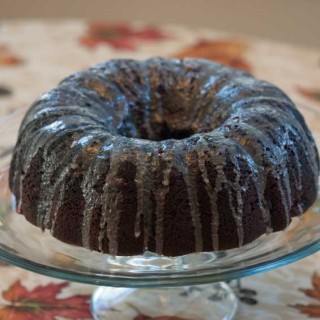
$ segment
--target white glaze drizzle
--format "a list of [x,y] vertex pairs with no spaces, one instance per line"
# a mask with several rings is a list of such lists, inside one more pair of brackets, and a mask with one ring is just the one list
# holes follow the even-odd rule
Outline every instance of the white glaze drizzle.
[[[166,166],[163,171],[163,176],[160,188],[155,194],[156,206],[155,212],[156,218],[156,252],[163,255],[164,241],[164,224],[163,226],[164,218],[164,211],[165,199],[168,192],[169,191],[170,175],[173,165],[173,160],[169,157],[170,158],[165,159]],[[157,163],[157,168],[159,168],[160,162]]]
[[[230,154],[233,167],[233,171],[235,175],[235,181],[232,185],[229,181],[230,185],[231,184],[228,188],[228,196],[229,204],[237,228],[238,240],[238,244],[240,248],[243,245],[244,241],[243,218],[243,202],[241,190],[240,181],[241,176],[240,169],[237,158],[236,156],[231,156]],[[237,206],[235,207],[232,202],[234,193],[235,193]]]
[[118,243],[117,239],[118,235],[118,227],[120,219],[120,213],[117,208],[118,202],[122,196],[116,189],[116,185],[115,185],[117,177],[118,169],[121,163],[124,159],[119,157],[122,146],[119,144],[114,146],[110,155],[110,169],[108,174],[103,188],[102,203],[103,203],[100,224],[100,230],[98,238],[98,246],[100,251],[103,251],[103,241],[106,234],[109,242],[109,253],[112,255],[116,255],[118,251]]
[[136,168],[137,172],[136,173],[135,180],[137,191],[137,204],[136,217],[134,227],[134,234],[136,238],[139,238],[141,234],[141,217],[145,211],[144,212],[145,206],[146,194],[144,188],[144,182],[147,180],[145,176],[146,174],[146,170],[147,162],[145,158],[142,150],[138,150],[136,158],[137,164]]
[[[17,160],[19,163],[23,158],[24,162],[23,168],[24,174],[21,173],[21,169],[15,170],[13,180],[14,185],[18,185],[19,187],[20,197],[16,199],[18,208],[21,208],[22,204],[23,178],[24,179],[26,173],[28,172],[31,162],[34,158],[39,150],[38,146],[40,142],[44,142],[44,145],[48,147],[50,139],[51,138],[49,134],[46,134],[46,129],[51,127],[58,131],[63,129],[63,122],[59,121],[60,122],[54,121],[56,124],[56,126],[52,127],[53,126],[52,122],[40,130],[36,132],[27,148],[21,151],[20,156]],[[24,142],[24,138],[22,138],[21,144],[22,146]]]
[[211,226],[212,244],[215,251],[219,249],[219,213],[217,204],[218,202],[218,193],[222,190],[223,186],[227,183],[224,170],[223,165],[221,165],[221,160],[224,161],[221,157],[223,149],[223,145],[216,145],[221,148],[221,155],[218,153],[214,153],[211,149],[208,143],[213,137],[207,136],[203,137],[203,141],[207,144],[207,149],[209,157],[209,161],[215,169],[217,171],[217,175],[215,180],[215,184],[212,193],[210,193],[210,202],[213,208],[211,206],[212,217]]
[[[64,183],[66,176],[74,166],[78,166],[76,162],[81,153],[83,147],[90,143],[91,139],[95,139],[95,134],[101,133],[100,131],[88,130],[88,132],[84,132],[76,137],[64,157],[57,158],[54,154],[54,157],[49,159],[49,157],[47,155],[49,148],[46,148],[44,154],[45,160],[48,158],[48,163],[44,163],[42,170],[44,173],[42,177],[42,186],[50,186],[47,192],[43,195],[38,204],[38,213],[42,212],[39,217],[42,220],[38,221],[43,229],[47,228],[51,225],[51,231],[54,232],[54,226],[56,218],[56,213],[52,213],[52,204],[56,194],[62,188],[64,191],[65,187],[65,183]],[[63,168],[61,172],[57,175],[57,179],[52,187],[50,181],[52,176],[59,167]],[[62,203],[62,199],[58,204],[56,209],[57,213]],[[72,159],[70,164],[70,156],[73,152],[75,154]]]
[[82,182],[81,187],[85,201],[85,206],[83,214],[82,229],[82,243],[85,248],[91,249],[90,240],[91,242],[91,227],[94,209],[101,205],[101,199],[102,195],[93,187],[98,179],[107,174],[106,169],[107,171],[105,160],[108,155],[108,151],[112,148],[113,144],[113,139],[109,137],[108,141],[102,146],[95,158],[92,162],[90,167],[87,172]]
[[[207,169],[205,163],[205,158],[206,156],[204,151],[201,147],[197,149],[198,157],[197,155],[199,168],[202,178],[205,185],[206,190],[210,200],[210,206],[212,223],[211,227],[212,231],[211,235],[212,239],[212,246],[215,252],[219,250],[219,239],[218,235],[219,221],[219,217],[218,213],[216,200],[214,197],[214,189],[213,189],[209,180]],[[201,141],[204,145],[206,143],[201,137]],[[208,151],[209,146],[207,145],[206,146],[207,148],[204,150]]]
[[183,164],[186,169],[186,173],[183,174],[183,176],[186,186],[188,197],[191,218],[194,230],[195,246],[195,251],[200,253],[203,249],[202,227],[201,218],[199,210],[199,206],[197,190],[194,190],[194,186],[196,185],[195,178],[195,173],[191,168],[191,164],[188,162],[191,161],[191,155],[186,154]]
[[[51,230],[52,234],[55,234],[55,229],[56,221],[66,193],[67,186],[65,182],[67,174],[72,174],[72,170],[78,171],[80,170],[78,162],[79,159],[85,152],[86,147],[90,146],[92,142],[99,138],[99,132],[93,132],[88,132],[87,136],[83,136],[79,139],[78,139],[74,145],[78,150],[72,159],[70,163],[63,169],[49,194],[49,199],[51,199],[50,207],[46,214],[43,222],[44,226],[48,226],[51,221]],[[88,170],[87,166],[91,163],[93,155],[89,156],[87,153],[85,156],[85,163],[82,163],[82,171]],[[54,204],[54,206],[51,205]]]

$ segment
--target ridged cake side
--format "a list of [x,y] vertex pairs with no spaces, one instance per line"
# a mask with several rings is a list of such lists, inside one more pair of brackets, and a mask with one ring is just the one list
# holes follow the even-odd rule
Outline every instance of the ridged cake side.
[[116,255],[129,255],[140,254],[147,250],[170,256],[180,255],[198,251],[224,250],[241,246],[254,240],[265,233],[282,230],[288,226],[292,217],[300,215],[316,200],[319,166],[318,155],[314,141],[302,117],[292,102],[281,90],[266,82],[258,80],[246,73],[233,70],[211,62],[196,59],[170,60],[155,58],[141,62],[132,60],[113,60],[67,78],[32,105],[21,126],[10,169],[10,187],[17,200],[18,212],[24,214],[27,220],[43,229],[49,229],[54,237],[68,243]]

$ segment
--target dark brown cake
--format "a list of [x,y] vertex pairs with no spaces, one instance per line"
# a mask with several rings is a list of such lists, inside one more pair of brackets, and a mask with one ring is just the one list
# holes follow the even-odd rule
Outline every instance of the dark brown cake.
[[112,60],[66,78],[54,89],[45,94],[31,106],[21,126],[10,169],[10,187],[17,200],[18,211],[30,222],[44,229],[49,229],[53,236],[65,242],[114,255],[134,255],[149,251],[170,256],[182,255],[194,252],[231,249],[249,243],[266,233],[282,230],[288,226],[292,217],[302,214],[316,199],[319,161],[315,143],[302,117],[292,102],[281,90],[266,82],[255,79],[251,75],[200,59],[171,60],[154,58],[145,61],[123,60]]

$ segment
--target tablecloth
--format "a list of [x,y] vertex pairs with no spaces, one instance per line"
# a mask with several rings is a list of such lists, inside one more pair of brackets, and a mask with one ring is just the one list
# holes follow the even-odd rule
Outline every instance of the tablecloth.
[[[36,20],[34,21],[1,21],[0,26],[0,115],[10,114],[16,110],[28,107],[37,96],[54,86],[57,82],[70,73],[86,68],[96,63],[112,58],[133,58],[140,59],[152,56],[177,57],[193,56],[211,59],[250,72],[257,77],[272,82],[284,90],[297,103],[305,104],[314,109],[320,108],[320,51],[310,48],[299,47],[243,36],[221,32],[206,28],[194,28],[172,25],[152,25],[140,22],[132,23],[117,23],[104,21],[60,20],[48,21]],[[299,319],[320,318],[320,252],[300,261],[279,269],[245,278],[242,285],[247,289],[239,295],[240,303],[237,319]],[[89,304],[90,294],[96,289],[92,286],[67,282],[43,276],[1,263],[0,270],[0,320],[63,319],[91,319]],[[139,310],[149,318],[172,319],[169,314],[145,314],[143,310]],[[6,152],[6,137],[0,137],[0,152]]]

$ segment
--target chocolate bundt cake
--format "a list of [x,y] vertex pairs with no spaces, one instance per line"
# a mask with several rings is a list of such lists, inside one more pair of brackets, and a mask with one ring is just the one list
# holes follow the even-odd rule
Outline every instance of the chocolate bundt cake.
[[135,255],[150,251],[169,256],[174,256],[203,251],[224,250],[238,247],[251,242],[263,234],[282,230],[288,226],[292,218],[301,215],[316,200],[319,162],[316,146],[303,118],[291,100],[278,88],[241,71],[237,71],[209,61],[197,59],[171,59],[153,58],[145,61],[125,60],[112,60],[66,78],[54,89],[44,94],[31,107],[22,122],[10,169],[10,187],[17,200],[17,211],[33,224],[51,231],[53,236],[67,243],[114,255]]

